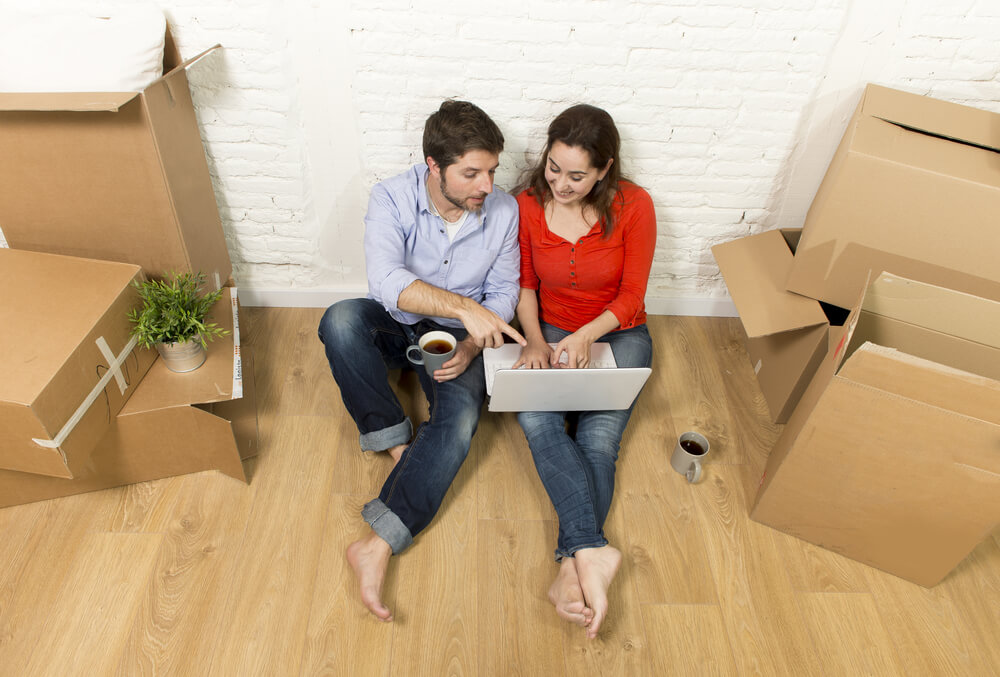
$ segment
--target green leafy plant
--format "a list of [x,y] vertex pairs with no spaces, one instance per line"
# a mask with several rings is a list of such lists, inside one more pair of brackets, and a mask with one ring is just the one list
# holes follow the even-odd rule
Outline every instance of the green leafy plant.
[[207,348],[207,342],[230,333],[215,323],[205,321],[208,312],[222,296],[222,289],[207,293],[201,293],[201,288],[205,281],[205,274],[184,273],[171,275],[168,280],[150,280],[133,283],[143,303],[142,307],[130,310],[127,317],[133,325],[131,333],[140,344],[148,348],[157,343],[167,343],[195,341]]

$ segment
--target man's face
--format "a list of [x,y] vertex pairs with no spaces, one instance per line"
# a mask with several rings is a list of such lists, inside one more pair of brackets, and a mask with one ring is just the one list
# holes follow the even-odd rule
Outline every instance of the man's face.
[[441,180],[439,184],[442,195],[453,205],[467,211],[478,212],[483,206],[486,196],[493,191],[494,175],[499,163],[497,155],[483,150],[470,150],[442,171],[439,165],[428,157],[428,163],[433,175]]

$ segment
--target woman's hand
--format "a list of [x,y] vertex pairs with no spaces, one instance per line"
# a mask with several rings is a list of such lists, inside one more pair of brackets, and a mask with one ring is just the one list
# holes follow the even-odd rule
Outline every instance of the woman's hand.
[[[556,346],[552,353],[551,363],[553,367],[576,368],[586,368],[590,361],[590,349],[595,339],[579,330],[562,339]],[[563,353],[567,356],[565,363],[561,363]]]
[[524,366],[529,369],[548,368],[551,364],[552,354],[552,350],[548,343],[543,340],[530,341],[522,350],[520,357],[514,364],[512,368],[518,368]]

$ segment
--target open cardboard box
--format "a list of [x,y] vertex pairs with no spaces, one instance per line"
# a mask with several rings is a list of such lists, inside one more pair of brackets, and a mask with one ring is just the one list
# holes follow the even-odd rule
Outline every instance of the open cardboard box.
[[[714,246],[712,250],[737,308],[747,337],[746,348],[773,420],[779,424],[787,421],[828,350],[831,319],[819,302],[784,290],[800,229],[770,231]],[[843,319],[834,317],[835,324]]]
[[852,313],[835,349],[827,356],[772,451],[751,514],[752,519],[929,588],[940,581],[1000,524],[1000,303],[884,273],[872,285]]
[[810,208],[787,282],[787,289],[841,307],[850,307],[863,291],[869,269],[874,277],[883,271],[991,299],[1000,299],[1000,268],[997,264],[1000,236],[996,216],[1000,211],[1000,114],[868,84]]
[[182,63],[168,31],[163,76],[140,92],[84,93],[0,93],[0,243],[16,248],[138,264],[149,277],[162,277],[171,272],[204,272],[215,287],[224,286],[231,276],[231,265],[186,76],[187,67],[219,47],[218,45]]
[[0,248],[0,356],[4,376],[0,380],[0,468],[63,478],[74,477],[74,469],[82,466],[135,390],[156,357],[156,352],[136,346],[126,313],[141,302],[131,282],[142,279],[141,269],[135,265]]
[[216,470],[245,482],[242,460],[257,454],[258,434],[252,356],[240,343],[235,289],[226,288],[210,319],[233,331],[230,335],[210,343],[207,361],[197,370],[182,374],[170,372],[158,359],[87,461],[70,480],[0,470],[0,507],[26,503],[206,470]]

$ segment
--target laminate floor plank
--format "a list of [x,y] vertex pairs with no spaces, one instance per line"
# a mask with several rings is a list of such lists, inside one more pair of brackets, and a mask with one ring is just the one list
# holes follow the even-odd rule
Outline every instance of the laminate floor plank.
[[[348,671],[355,677],[387,677],[392,673],[390,669],[395,625],[376,620],[361,603],[354,575],[345,557],[346,547],[369,530],[358,515],[366,499],[354,496],[334,495],[329,505],[322,549],[317,564],[315,586],[310,607],[308,625],[299,674],[304,677],[321,676],[339,677]],[[383,600],[390,609],[396,609],[397,564],[400,558],[392,558],[383,592]]]
[[897,660],[897,655],[889,636],[892,630],[883,625],[875,600],[869,594],[841,593],[808,593],[796,595],[804,623],[823,661],[823,670],[830,675],[869,675],[887,677],[906,675]]
[[547,591],[559,567],[551,557],[558,530],[553,521],[480,519],[478,523],[478,613],[477,636],[479,651],[478,675],[532,676],[541,674],[554,677],[567,674],[563,648],[563,621],[557,617],[554,607],[547,598]]
[[739,673],[730,648],[730,639],[718,604],[646,604],[641,608],[648,636],[655,639],[649,643],[654,674],[698,677],[703,675],[739,677]]
[[[162,534],[118,533],[87,533],[83,538],[79,556],[74,558],[58,594],[58,603],[51,608],[42,631],[33,638],[37,644],[24,668],[25,675],[76,675],[85,676],[113,674],[154,572],[154,566],[164,539]],[[65,641],[67,637],[75,638],[73,642]]]
[[242,543],[231,564],[226,580],[229,593],[224,602],[224,617],[230,624],[228,634],[214,637],[214,647],[204,646],[202,651],[215,649],[210,662],[213,674],[273,674],[298,672],[308,622],[317,566],[331,494],[332,477],[326,445],[346,433],[348,421],[340,417],[301,416],[294,417],[278,416],[271,439],[261,449],[261,456],[251,489],[251,507]]

